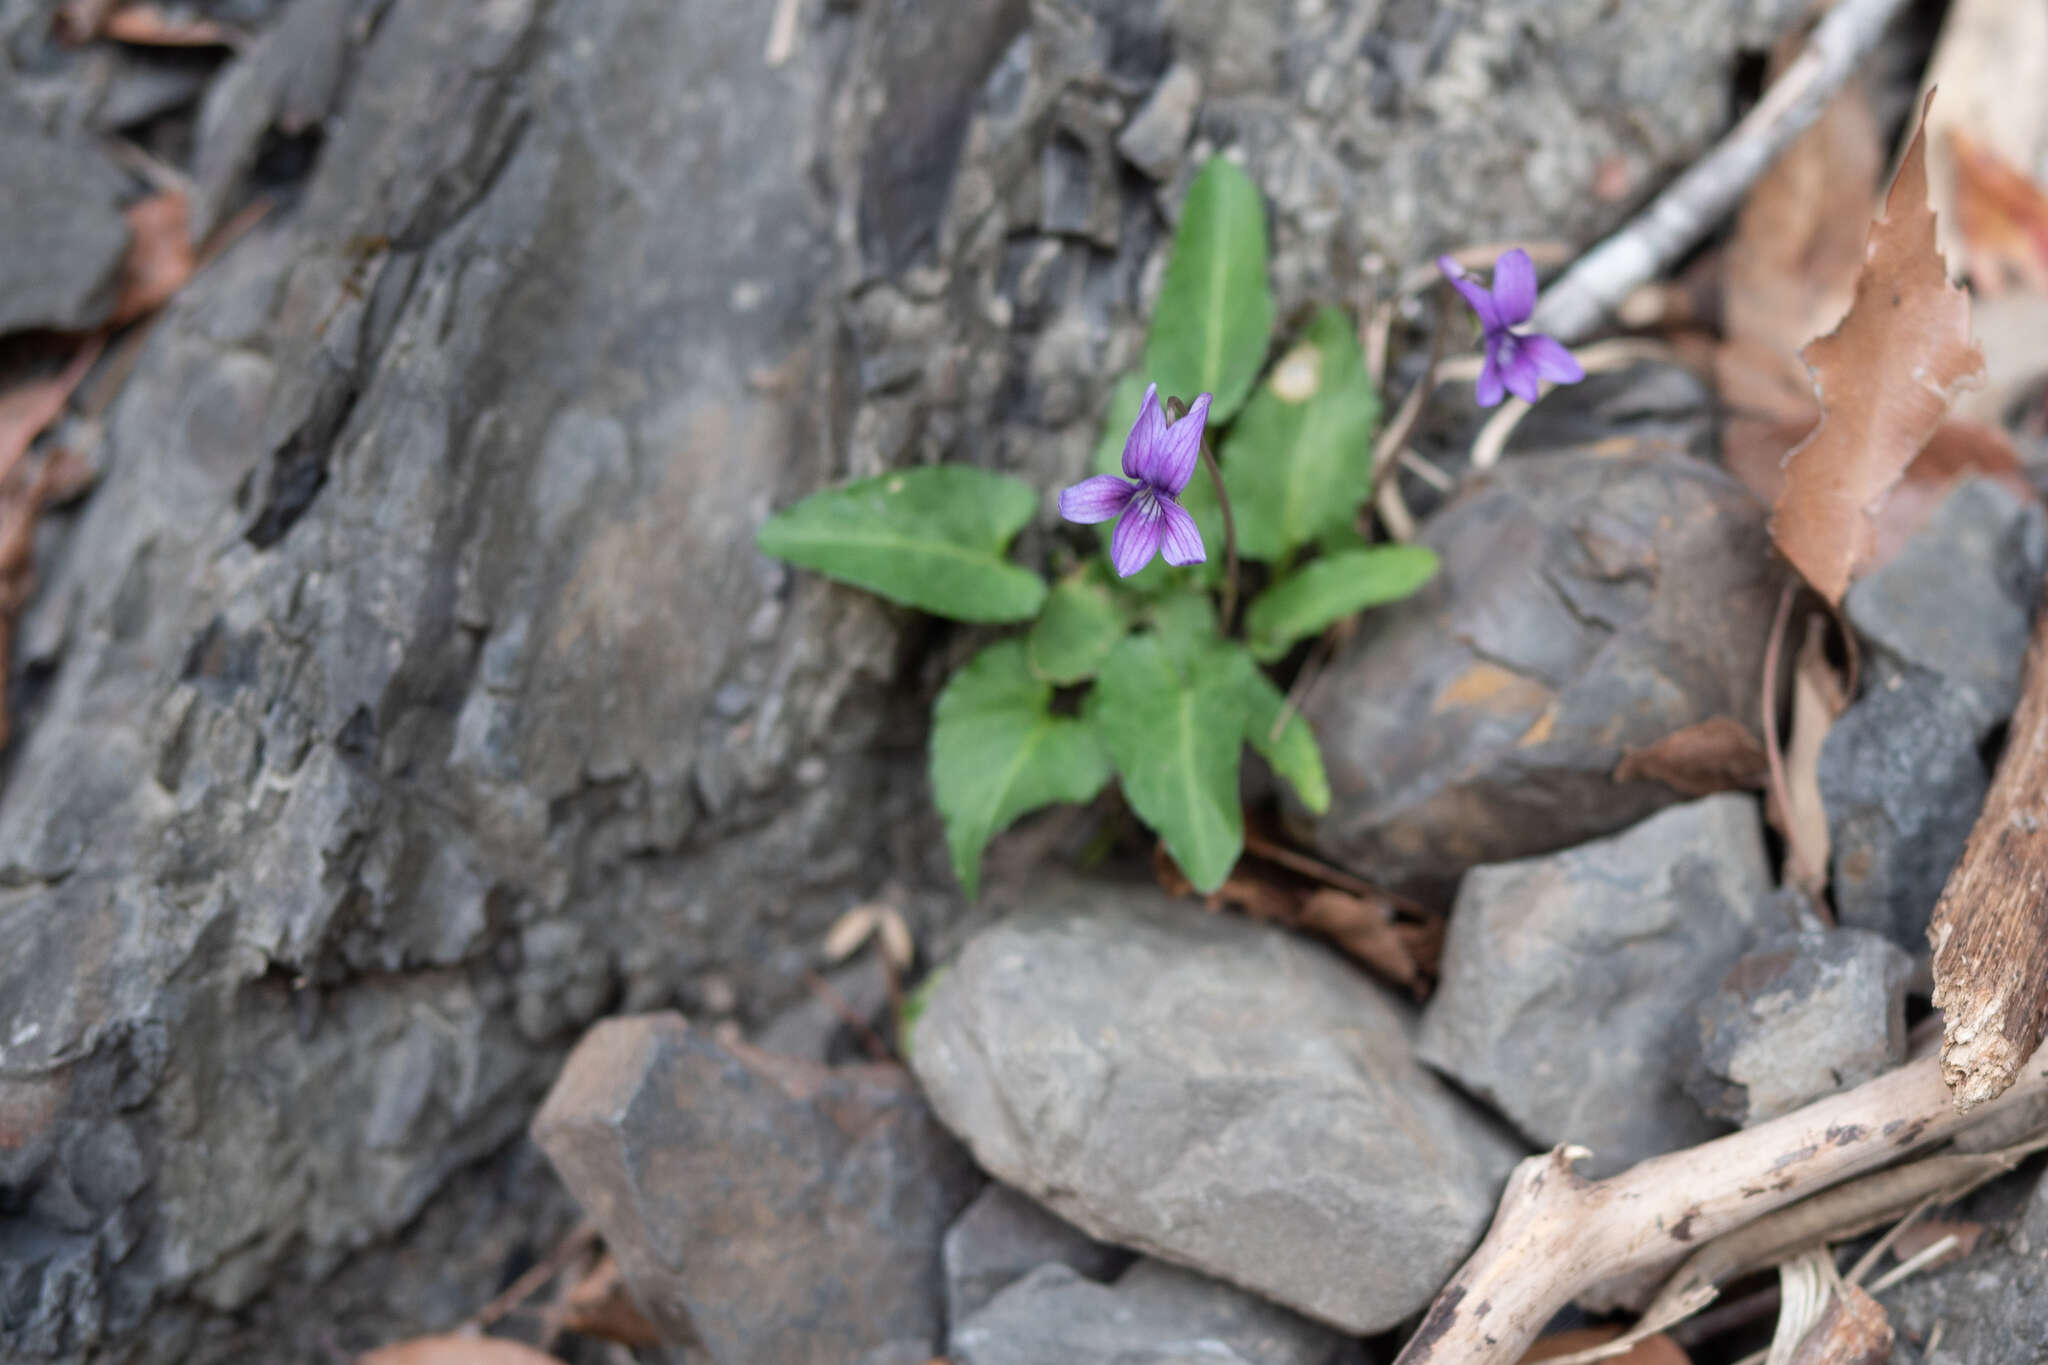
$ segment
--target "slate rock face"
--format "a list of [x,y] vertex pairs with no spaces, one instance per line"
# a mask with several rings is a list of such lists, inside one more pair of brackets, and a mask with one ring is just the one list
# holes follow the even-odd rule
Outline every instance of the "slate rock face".
[[1661,782],[1612,780],[1623,753],[1715,716],[1755,716],[1763,652],[1782,574],[1769,551],[1762,505],[1720,470],[1681,455],[1518,457],[1439,512],[1421,536],[1443,557],[1440,576],[1416,598],[1373,614],[1332,664],[1304,711],[1322,742],[1335,799],[1325,817],[1299,820],[1322,853],[1383,883],[1446,901],[1466,867],[1541,853],[1613,832],[1680,798]]
[[700,1342],[721,1365],[834,1365],[894,1342],[921,1341],[936,1352],[944,1328],[939,1242],[946,1226],[971,1197],[981,1178],[929,1113],[908,1076],[894,1067],[827,1068],[712,1041],[675,1014],[606,1019],[580,1042],[533,1124],[533,1135],[601,1230],[643,1309],[671,1343]]
[[119,272],[131,236],[119,208],[129,186],[125,175],[90,139],[56,138],[15,122],[0,104],[0,183],[9,187],[0,208],[0,335],[30,329],[87,331],[107,321],[114,308]]
[[1912,960],[1890,940],[1863,930],[1844,928],[1773,936],[1736,962],[1719,986],[1697,1008],[1699,1063],[1687,1087],[1709,1114],[1746,1127],[1788,1113],[1814,1100],[1857,1085],[1903,1063],[1906,1057],[1905,998]]
[[1059,1264],[1093,1280],[1107,1280],[1129,1262],[1128,1252],[1095,1241],[1033,1200],[999,1183],[989,1183],[947,1231],[943,1245],[948,1321],[956,1326],[969,1318],[1000,1291],[1042,1265]]
[[1410,1018],[1399,1000],[1323,948],[1281,932],[1170,900],[1151,888],[1054,884],[1034,894],[1034,907],[976,936],[936,988],[915,1032],[912,1064],[943,1121],[967,1142],[980,1165],[1092,1235],[1200,1270],[1356,1334],[1382,1330],[1423,1306],[1482,1231],[1517,1149],[1485,1118],[1417,1065],[1410,1054]]
[[2016,705],[2030,627],[2048,560],[2048,517],[1995,482],[1973,479],[1959,484],[1897,557],[1851,587],[1844,609],[1870,651],[1863,694],[1837,721],[1823,744],[1819,773],[1832,844],[1832,889],[1842,923],[1886,934],[1909,952],[1924,952],[1933,906],[1962,852],[1989,785],[1983,746]]
[[1770,880],[1755,801],[1728,793],[1667,810],[1619,835],[1545,857],[1475,868],[1466,878],[1449,923],[1439,986],[1423,1014],[1419,1056],[1504,1113],[1534,1144],[1582,1144],[1594,1152],[1586,1169],[1603,1175],[1715,1135],[1717,1127],[1682,1089],[1695,1005],[1765,926]]
[[1338,1350],[1336,1334],[1242,1291],[1149,1259],[1132,1266],[1112,1286],[1090,1281],[1064,1265],[1044,1265],[997,1296],[988,1306],[954,1329],[949,1352],[954,1365],[1125,1365],[1141,1360],[1146,1365],[1328,1365]]
[[[297,1],[237,10],[262,31],[207,93],[197,131],[195,228],[232,213],[266,144],[318,149],[307,178],[159,320],[94,453],[104,479],[82,510],[47,520],[37,599],[15,635],[17,739],[0,810],[0,1103],[20,1140],[0,1153],[7,1287],[0,1357],[194,1362],[316,1358],[332,1330],[351,1348],[452,1321],[499,1288],[503,1244],[451,1235],[431,1283],[386,1243],[493,1208],[467,1170],[527,1170],[502,1161],[576,1034],[602,1012],[679,1006],[756,1027],[795,997],[825,925],[893,877],[922,942],[957,913],[919,759],[928,634],[888,607],[758,559],[751,535],[768,512],[838,478],[942,459],[1002,467],[1051,490],[1081,475],[1112,380],[1135,363],[1183,180],[1214,149],[1242,156],[1271,203],[1282,315],[1312,298],[1349,299],[1455,239],[1597,236],[1624,212],[1582,192],[1604,157],[1651,181],[1690,161],[1727,123],[1730,64],[1803,9],[1793,0],[1516,0],[1479,11],[1445,5],[972,3],[809,6],[786,62],[765,64],[766,13],[720,0]],[[82,55],[50,42],[47,3],[0,7],[0,86],[50,138],[81,136],[65,84]],[[1134,173],[1114,145],[1177,62],[1199,75],[1201,97],[1169,180]],[[345,1276],[347,1316],[318,1291]]]
[[1880,1296],[1902,1343],[1926,1342],[1938,1322],[1942,1337],[1934,1352],[1907,1356],[1903,1348],[1895,1359],[1927,1365],[2032,1365],[2048,1356],[2048,1183],[2038,1183],[2019,1217],[1989,1230],[1974,1254],[1948,1266],[1916,1274]]

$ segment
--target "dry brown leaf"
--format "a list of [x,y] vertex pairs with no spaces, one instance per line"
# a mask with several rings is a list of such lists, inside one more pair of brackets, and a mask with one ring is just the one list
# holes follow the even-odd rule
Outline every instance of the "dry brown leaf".
[[634,1347],[652,1347],[660,1344],[660,1336],[633,1299],[615,1257],[607,1252],[570,1291],[564,1306],[563,1328]]
[[[1522,1358],[1523,1365],[1552,1360],[1601,1345],[1622,1334],[1619,1327],[1602,1326],[1573,1329],[1549,1335],[1538,1340]],[[1660,1333],[1638,1343],[1626,1353],[1608,1358],[1607,1365],[1690,1365],[1690,1357],[1671,1337]]]
[[1944,422],[1908,468],[1905,476],[1887,497],[1876,518],[1871,568],[1887,563],[1926,524],[1957,482],[1972,475],[1993,479],[2023,501],[2039,501],[2010,437],[2003,429],[1980,422],[1954,418]]
[[1787,809],[1776,814],[1787,848],[1783,880],[1818,900],[1826,884],[1831,847],[1825,807],[1821,797],[1818,770],[1822,742],[1848,702],[1842,681],[1826,654],[1826,619],[1817,613],[1806,617],[1805,637],[1794,663],[1792,723],[1784,757]]
[[2048,154],[2048,6],[2011,0],[1952,0],[1946,7],[1941,33],[1922,82],[1922,90],[1941,89],[1941,101],[1925,118],[1929,204],[1937,215],[1940,247],[1956,274],[1978,275],[1957,211],[1961,185],[1953,135],[1958,132],[2011,165],[2038,172]]
[[1724,791],[1762,788],[1768,782],[1769,760],[1762,743],[1744,723],[1727,716],[1719,716],[1676,730],[1650,745],[1628,750],[1612,774],[1615,781],[1646,780],[1659,782],[1687,797],[1700,797]]
[[383,1347],[357,1356],[356,1365],[563,1365],[559,1358],[519,1343],[502,1339],[451,1334],[421,1337]]
[[194,14],[174,14],[161,5],[150,3],[127,4],[106,16],[99,25],[99,36],[135,46],[180,47],[235,47],[241,43],[240,35],[225,26]]
[[1895,1338],[1884,1309],[1867,1293],[1855,1285],[1839,1284],[1836,1295],[1812,1329],[1802,1339],[1790,1357],[1791,1365],[1883,1365],[1890,1360]]
[[1925,139],[1915,135],[1872,231],[1850,311],[1835,331],[1810,344],[1803,353],[1821,394],[1824,421],[1812,436],[1786,458],[1784,487],[1770,525],[1775,543],[1812,586],[1837,607],[1852,578],[1870,561],[1876,542],[1875,513],[1913,459],[1944,420],[1957,387],[1983,371],[1982,357],[1971,341],[1968,296],[1950,283],[1934,241],[1935,218],[1926,206]]
[[2048,197],[2029,175],[1959,129],[1949,133],[1956,174],[1956,215],[1971,284],[1979,294],[1992,295],[2020,290],[2041,294],[2048,293]]
[[1954,1249],[1928,1264],[1930,1268],[1965,1258],[1974,1251],[1985,1230],[1985,1225],[1980,1222],[1965,1220],[1923,1220],[1908,1227],[1893,1240],[1891,1254],[1898,1263],[1908,1262],[1950,1236],[1957,1240]]
[[59,375],[24,383],[0,393],[0,480],[16,468],[36,438],[62,414],[66,403],[100,353],[102,342],[98,337],[84,343]]
[[124,210],[132,238],[123,264],[112,324],[122,325],[154,311],[172,298],[190,279],[196,268],[196,253],[190,241],[187,199],[182,191],[170,190],[144,198]]

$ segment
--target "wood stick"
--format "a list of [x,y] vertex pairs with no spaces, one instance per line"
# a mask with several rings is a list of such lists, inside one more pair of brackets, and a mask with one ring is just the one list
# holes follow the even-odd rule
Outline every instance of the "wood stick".
[[[1984,1115],[1965,1119],[1952,1104],[1939,1058],[1927,1057],[1767,1123],[1685,1150],[1653,1158],[1603,1181],[1588,1181],[1572,1168],[1583,1149],[1565,1147],[1523,1161],[1512,1174],[1486,1238],[1437,1298],[1395,1365],[1506,1365],[1516,1362],[1555,1312],[1593,1284],[1665,1263],[1768,1213],[1948,1137]],[[1983,1110],[2003,1109],[2048,1092],[2048,1056],[2037,1056],[2024,1067],[2019,1080]]]
[[1665,271],[1733,209],[1745,191],[1795,138],[1810,126],[1903,5],[1903,0],[1839,0],[1816,27],[1802,51],[1757,104],[1714,149],[1671,184],[1651,205],[1621,230],[1595,247],[1542,295],[1532,325],[1569,345],[1581,340],[1638,287]]
[[1959,1109],[1967,1110],[2002,1094],[2048,1030],[2048,611],[2040,611],[2028,653],[2024,687],[1994,779],[1962,855],[1939,900],[1928,933],[1933,950],[1934,1004],[1944,1016],[1943,1068]]

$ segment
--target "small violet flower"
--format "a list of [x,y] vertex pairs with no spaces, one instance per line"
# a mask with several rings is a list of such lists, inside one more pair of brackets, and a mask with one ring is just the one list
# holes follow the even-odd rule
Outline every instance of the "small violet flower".
[[1500,404],[1505,391],[1533,404],[1539,396],[1539,379],[1561,384],[1576,383],[1584,378],[1583,368],[1563,345],[1545,334],[1516,332],[1514,328],[1531,318],[1537,297],[1535,269],[1527,253],[1519,248],[1505,253],[1496,261],[1491,292],[1466,276],[1450,256],[1439,256],[1437,267],[1474,309],[1483,325],[1485,356],[1474,397],[1482,408]]
[[1121,517],[1112,535],[1110,554],[1119,577],[1131,577],[1160,553],[1169,564],[1183,566],[1205,562],[1206,555],[1196,521],[1176,500],[1194,474],[1212,395],[1201,394],[1184,417],[1168,425],[1155,384],[1148,387],[1122,455],[1122,468],[1128,479],[1105,475],[1089,478],[1060,492],[1060,514],[1072,523],[1093,524]]

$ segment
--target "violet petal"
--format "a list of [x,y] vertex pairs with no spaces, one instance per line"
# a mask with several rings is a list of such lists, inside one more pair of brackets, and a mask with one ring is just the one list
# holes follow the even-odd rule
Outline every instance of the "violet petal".
[[1553,338],[1539,333],[1533,333],[1519,338],[1519,353],[1533,363],[1539,376],[1553,383],[1566,384],[1579,382],[1586,376],[1583,367],[1567,348]]
[[1124,479],[1109,475],[1101,475],[1084,480],[1063,490],[1059,497],[1060,515],[1068,521],[1083,524],[1094,524],[1110,520],[1121,514],[1137,491],[1132,484]]
[[1447,255],[1437,258],[1438,268],[1474,310],[1484,327],[1490,332],[1502,326],[1493,296],[1488,290],[1466,277],[1453,259]]
[[1526,338],[1509,336],[1503,339],[1500,355],[1500,378],[1508,392],[1528,403],[1535,403],[1540,396],[1540,380],[1537,363],[1525,344]]
[[1517,248],[1503,254],[1496,263],[1493,280],[1492,293],[1500,325],[1511,326],[1526,321],[1532,314],[1537,297],[1536,274],[1531,259],[1525,251]]
[[1162,556],[1169,565],[1182,566],[1206,562],[1206,553],[1198,525],[1190,513],[1176,502],[1166,499],[1161,506],[1164,519],[1161,552]]
[[1165,520],[1159,499],[1150,490],[1141,490],[1133,496],[1111,539],[1111,561],[1119,576],[1127,578],[1144,568],[1158,551],[1162,540]]
[[1212,396],[1206,393],[1199,396],[1186,414],[1168,428],[1166,439],[1157,449],[1157,456],[1143,475],[1149,484],[1164,494],[1177,496],[1191,479],[1199,460],[1201,442]]
[[1153,453],[1166,441],[1168,426],[1158,395],[1157,383],[1148,385],[1137,416],[1122,453],[1122,469],[1129,478],[1145,480],[1143,471],[1153,458]]
[[1505,333],[1488,336],[1483,365],[1475,387],[1475,402],[1482,407],[1498,406],[1504,395],[1504,387],[1502,378],[1501,343]]

